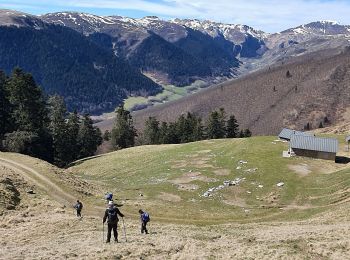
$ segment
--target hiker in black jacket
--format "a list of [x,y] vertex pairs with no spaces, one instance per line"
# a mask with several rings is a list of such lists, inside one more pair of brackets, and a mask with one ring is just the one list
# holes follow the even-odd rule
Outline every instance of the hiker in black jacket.
[[83,206],[83,205],[78,199],[77,202],[75,206],[73,207],[76,209],[77,213],[77,217],[81,217],[81,213]]
[[111,234],[112,229],[113,229],[114,237],[116,242],[118,242],[118,238],[117,227],[119,219],[118,220],[118,215],[123,218],[124,216],[119,210],[116,206],[115,208],[113,201],[109,201],[108,206],[107,210],[106,208],[105,214],[103,218],[103,225],[107,219],[108,228],[106,244],[110,242]]

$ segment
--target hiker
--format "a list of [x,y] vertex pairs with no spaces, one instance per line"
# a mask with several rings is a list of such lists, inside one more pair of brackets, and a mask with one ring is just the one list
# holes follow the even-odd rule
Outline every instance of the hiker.
[[106,193],[105,197],[108,202],[113,200],[112,197],[113,199],[113,194],[109,192],[107,193]]
[[77,213],[77,217],[81,217],[81,213],[83,206],[82,201],[81,203],[78,199],[77,202],[75,206],[73,207],[76,209]]
[[118,220],[118,215],[123,218],[124,216],[119,210],[118,208],[113,205],[115,204],[111,201],[109,201],[108,206],[108,207],[105,212],[105,214],[103,218],[103,224],[107,221],[108,227],[106,244],[110,242],[111,234],[112,228],[113,230],[115,242],[118,242],[118,238],[117,227],[119,219]]
[[149,214],[140,209],[139,211],[141,223],[141,233],[142,235],[145,231],[145,234],[149,234],[147,228],[147,224],[150,220]]

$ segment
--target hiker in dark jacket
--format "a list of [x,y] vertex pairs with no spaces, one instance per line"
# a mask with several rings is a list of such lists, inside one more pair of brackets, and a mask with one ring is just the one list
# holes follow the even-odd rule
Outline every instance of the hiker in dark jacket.
[[139,211],[141,224],[141,233],[142,235],[145,231],[145,234],[148,234],[147,225],[147,224],[150,220],[149,214],[140,209]]
[[124,216],[119,210],[117,207],[115,207],[113,202],[109,200],[108,207],[105,212],[105,214],[103,218],[103,225],[107,219],[108,228],[106,244],[110,242],[111,234],[112,229],[113,229],[114,237],[116,242],[118,242],[118,238],[117,227],[119,219],[118,220],[118,215],[123,218]]
[[78,199],[77,202],[75,206],[73,207],[76,209],[77,213],[77,217],[81,217],[81,213],[83,206],[82,201],[81,203]]

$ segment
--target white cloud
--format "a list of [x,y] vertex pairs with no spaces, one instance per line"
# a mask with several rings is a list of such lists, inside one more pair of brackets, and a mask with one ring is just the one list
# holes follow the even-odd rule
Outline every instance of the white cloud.
[[342,23],[350,24],[350,5],[349,1],[341,0],[294,0],[290,1],[272,0],[167,0],[161,0],[157,1],[145,0],[69,0],[64,2],[56,0],[51,0],[49,4],[44,0],[30,2],[34,6],[47,5],[55,5],[61,7],[63,11],[72,8],[95,8],[98,15],[98,9],[111,9],[111,13],[118,14],[118,10],[130,10],[139,11],[164,17],[196,18],[203,19],[208,19],[230,23],[240,23],[249,25],[266,31],[273,32],[282,30],[308,22],[319,20],[336,20]]

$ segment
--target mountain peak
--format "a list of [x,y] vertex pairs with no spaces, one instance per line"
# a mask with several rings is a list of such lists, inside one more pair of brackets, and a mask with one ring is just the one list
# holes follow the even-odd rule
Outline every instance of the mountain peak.
[[317,22],[320,22],[318,23],[325,24],[336,25],[340,25],[340,23],[336,21],[328,20],[322,20]]
[[156,21],[160,20],[160,18],[156,16],[146,16],[142,19],[153,20],[158,20]]
[[36,29],[40,29],[44,26],[44,22],[38,17],[33,15],[17,11],[5,9],[0,9],[0,26],[6,26],[27,27],[32,27]]
[[297,35],[308,35],[313,36],[326,35],[330,36],[341,35],[349,35],[350,33],[350,26],[346,25],[342,25],[339,23],[335,21],[325,20],[319,20],[321,21],[317,21],[306,24],[301,25],[297,27],[293,28],[287,30],[282,32],[293,33]]

